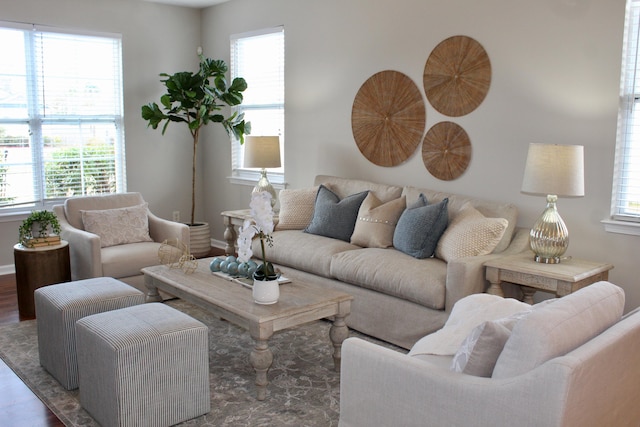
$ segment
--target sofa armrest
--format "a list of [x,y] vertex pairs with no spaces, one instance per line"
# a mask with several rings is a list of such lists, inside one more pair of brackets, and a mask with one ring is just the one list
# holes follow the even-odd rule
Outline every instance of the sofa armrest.
[[485,280],[485,271],[484,264],[490,260],[523,252],[529,249],[528,229],[519,228],[516,231],[510,245],[501,253],[480,256],[461,258],[451,261],[447,265],[446,293],[445,302],[445,311],[450,312],[456,302],[466,296],[476,293],[484,293],[489,283]]
[[67,221],[63,205],[57,205],[52,208],[57,215],[61,229],[60,238],[69,242],[70,260],[71,274],[72,280],[77,280],[98,277],[102,276],[101,248],[100,239],[97,235],[74,227]]
[[561,426],[562,407],[566,383],[566,372],[550,368],[537,373],[533,372],[519,377],[501,380],[471,376],[452,372],[424,361],[357,338],[349,338],[343,343],[342,354],[340,397],[340,427],[354,427],[378,425],[427,426],[495,426],[508,425],[531,426]]
[[190,245],[190,233],[188,225],[185,224],[167,220],[159,217],[148,211],[149,230],[150,236],[155,242],[162,242],[169,239],[180,239],[182,243],[189,247]]

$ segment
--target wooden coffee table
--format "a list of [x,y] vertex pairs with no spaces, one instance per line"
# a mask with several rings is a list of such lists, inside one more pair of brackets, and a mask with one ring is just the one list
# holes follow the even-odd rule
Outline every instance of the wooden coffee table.
[[251,289],[212,274],[209,269],[209,263],[212,258],[198,259],[198,268],[192,274],[186,274],[180,269],[172,269],[164,265],[142,268],[148,290],[147,295],[147,302],[162,302],[158,290],[165,291],[202,308],[247,330],[255,341],[255,345],[250,355],[250,362],[256,373],[257,400],[264,400],[266,396],[267,374],[273,360],[273,355],[268,346],[268,341],[275,332],[328,317],[334,317],[329,336],[334,348],[333,352],[334,368],[340,371],[341,350],[342,342],[348,337],[349,332],[344,319],[349,315],[352,296],[335,290],[314,287],[296,279],[295,271],[283,269],[283,275],[291,279],[291,283],[281,285],[279,302],[272,305],[259,305],[253,301]]

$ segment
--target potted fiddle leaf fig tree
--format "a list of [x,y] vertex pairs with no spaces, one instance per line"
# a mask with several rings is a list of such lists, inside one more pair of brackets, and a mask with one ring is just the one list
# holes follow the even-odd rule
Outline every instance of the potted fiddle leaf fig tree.
[[[229,84],[225,76],[228,69],[227,64],[222,60],[216,60],[204,57],[199,49],[199,68],[198,72],[183,71],[171,75],[164,73],[160,74],[162,83],[166,89],[166,93],[161,96],[159,105],[155,102],[143,106],[141,112],[142,118],[147,121],[149,126],[156,130],[163,121],[162,134],[164,134],[170,122],[183,123],[192,136],[192,173],[190,226],[192,239],[191,246],[191,253],[196,256],[206,255],[210,248],[208,223],[200,223],[207,228],[203,234],[202,228],[196,232],[195,211],[197,148],[202,127],[210,123],[220,123],[229,134],[243,144],[245,134],[250,134],[250,123],[244,121],[244,115],[236,112],[226,112],[224,108],[240,105],[243,100],[243,93],[247,87],[246,81],[238,76]],[[200,244],[193,240],[199,240],[206,242]]]

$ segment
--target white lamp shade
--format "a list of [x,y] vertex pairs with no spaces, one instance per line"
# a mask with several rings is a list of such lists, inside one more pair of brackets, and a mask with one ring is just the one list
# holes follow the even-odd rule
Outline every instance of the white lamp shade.
[[563,145],[531,143],[529,147],[521,192],[540,195],[550,195],[576,197],[584,195],[584,147],[577,145]]
[[249,168],[281,168],[279,136],[246,136],[244,146],[244,167]]

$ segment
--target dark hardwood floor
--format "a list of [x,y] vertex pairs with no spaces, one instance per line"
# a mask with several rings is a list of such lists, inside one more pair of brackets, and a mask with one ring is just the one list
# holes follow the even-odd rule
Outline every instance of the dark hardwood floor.
[[[0,420],[0,424],[5,427],[42,426],[65,426],[39,399],[0,358]],[[0,276],[0,325],[15,323],[25,319],[20,318],[18,311],[15,275]]]

